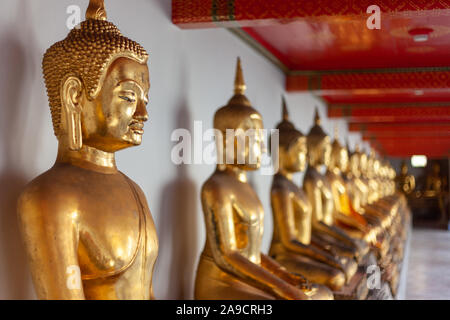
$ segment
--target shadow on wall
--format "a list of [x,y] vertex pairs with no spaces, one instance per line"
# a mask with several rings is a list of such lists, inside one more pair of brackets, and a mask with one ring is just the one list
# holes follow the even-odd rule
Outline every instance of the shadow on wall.
[[2,73],[0,81],[0,95],[2,99],[0,107],[0,164],[4,164],[0,170],[0,268],[0,299],[29,299],[34,297],[24,249],[18,227],[16,211],[17,199],[21,191],[29,179],[22,170],[21,161],[29,156],[37,154],[37,150],[27,150],[27,157],[21,152],[25,142],[24,131],[26,127],[24,120],[31,104],[31,82],[34,72],[32,56],[37,51],[33,44],[31,26],[27,24],[29,13],[24,1],[20,1],[17,7],[18,17],[14,20],[21,24],[7,26],[0,35],[0,69]]
[[[197,256],[197,238],[198,234],[197,217],[197,186],[193,180],[189,177],[186,164],[181,164],[176,167],[177,177],[163,188],[162,195],[160,213],[160,221],[158,229],[159,244],[159,256],[158,261],[161,262],[160,267],[165,268],[164,273],[168,275],[166,297],[158,297],[158,292],[154,292],[157,298],[170,299],[192,299],[193,295],[193,285]],[[190,127],[191,120],[188,108],[184,105],[178,110],[176,128],[185,128],[191,132]]]
[[162,0],[150,0],[148,1],[152,3],[152,6],[155,2],[156,4],[165,14],[170,21],[171,21],[172,7],[172,1]]

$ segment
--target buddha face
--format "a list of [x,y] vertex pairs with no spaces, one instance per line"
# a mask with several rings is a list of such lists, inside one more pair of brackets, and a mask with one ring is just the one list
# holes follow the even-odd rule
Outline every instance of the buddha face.
[[331,152],[332,148],[331,147],[330,139],[327,135],[316,145],[313,144],[308,150],[310,159],[310,164],[314,166],[317,165],[323,165],[328,166],[330,162],[331,156]]
[[331,158],[331,149],[332,151],[330,139],[327,135],[327,137],[325,137],[322,143],[323,153],[322,157],[322,161],[325,166],[328,166],[330,162]]
[[359,162],[359,170],[362,175],[365,175],[367,172],[367,155],[365,153],[361,153],[360,155]]
[[373,162],[373,167],[372,172],[373,170],[373,176],[379,176],[381,172],[381,175],[386,171],[381,169],[383,168],[384,170],[384,166],[381,166],[380,161],[377,159],[376,158]]
[[396,177],[396,173],[395,169],[391,168],[389,168],[389,173],[390,173],[389,175],[391,180],[394,180]]
[[263,127],[263,124],[260,118],[250,119],[250,118],[243,121],[236,129],[235,134],[236,136],[234,140],[234,164],[240,168],[246,170],[256,170],[260,168],[262,154],[265,147],[263,141],[262,131]]
[[341,172],[346,172],[348,168],[349,162],[348,152],[345,148],[341,148],[339,154],[337,165]]
[[148,101],[148,93],[150,86],[148,69],[147,64],[142,64],[127,58],[117,58],[108,69],[102,88],[96,98],[92,100],[84,99],[82,109],[82,126],[83,144],[108,152],[114,152],[127,147],[141,144],[143,133],[144,122],[148,120],[148,114],[146,108]]
[[365,172],[366,176],[370,179],[373,178],[374,173],[374,169],[373,166],[374,162],[373,159],[369,158],[367,158],[367,164],[365,168]]
[[432,169],[434,174],[437,175],[439,175],[440,171],[440,165],[438,163],[434,163],[433,165],[433,169]]
[[360,176],[359,165],[359,156],[356,154],[355,154],[350,157],[350,170],[353,175],[357,178],[361,177]]
[[404,175],[406,175],[408,171],[408,168],[406,164],[404,163],[402,163],[401,169],[401,173]]
[[296,142],[291,144],[287,150],[284,150],[284,148],[281,148],[280,157],[283,164],[284,169],[290,172],[294,172],[303,171],[306,169],[306,165],[307,161],[306,158],[307,152],[307,148],[306,137],[301,137],[296,140]]

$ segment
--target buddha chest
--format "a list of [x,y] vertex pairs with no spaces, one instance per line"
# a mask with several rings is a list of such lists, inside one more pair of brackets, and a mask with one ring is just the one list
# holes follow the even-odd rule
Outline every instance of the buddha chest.
[[[70,187],[67,191],[67,198],[69,206],[73,208],[73,215],[77,222],[78,240],[78,260],[85,289],[98,280],[103,279],[102,285],[109,283],[113,295],[122,298],[149,298],[151,283],[151,277],[158,250],[158,245],[155,227],[145,197],[140,189],[129,179],[120,173],[105,174],[75,168],[77,175],[65,175],[69,179]],[[116,288],[119,283],[120,291]],[[104,281],[109,278],[110,282]]]

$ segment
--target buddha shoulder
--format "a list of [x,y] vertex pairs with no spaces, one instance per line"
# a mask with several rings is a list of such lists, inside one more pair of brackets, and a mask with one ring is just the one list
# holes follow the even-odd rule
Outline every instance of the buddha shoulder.
[[310,169],[308,167],[308,169],[305,174],[304,179],[304,186],[306,186],[319,187],[322,183],[322,177],[316,170]]
[[212,198],[216,201],[224,197],[229,194],[230,194],[230,190],[226,186],[224,183],[226,179],[226,177],[219,173],[215,172],[206,180],[202,187],[201,192],[202,199],[205,199],[205,197]]
[[144,194],[137,184],[130,179],[126,182],[124,177],[121,173],[107,174],[84,169],[70,165],[58,164],[34,179],[27,185],[19,198],[18,206],[19,210],[19,214],[25,214],[31,210],[33,212],[42,211],[41,214],[51,215],[56,212],[63,212],[83,202],[91,202],[102,201],[102,197],[106,199],[111,199],[116,194],[131,193],[130,186],[135,190],[140,201],[147,210],[148,206]]
[[281,175],[276,175],[274,177],[271,189],[271,194],[274,195],[284,195],[297,194],[299,190],[299,188],[291,181]]
[[25,219],[28,217],[38,215],[42,217],[50,218],[57,213],[64,211],[68,207],[68,203],[73,192],[69,191],[72,189],[74,191],[75,187],[68,181],[70,177],[64,174],[58,169],[54,167],[40,175],[28,183],[20,195],[18,201],[18,210],[19,218]]
[[244,195],[251,195],[253,191],[248,183],[241,182],[235,177],[225,172],[215,171],[205,182],[202,187],[201,194],[202,200],[207,201],[220,202],[227,201],[239,198]]

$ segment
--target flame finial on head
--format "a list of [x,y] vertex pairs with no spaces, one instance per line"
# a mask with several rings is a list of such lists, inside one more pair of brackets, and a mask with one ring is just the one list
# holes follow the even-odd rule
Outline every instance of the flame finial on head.
[[246,89],[246,86],[244,80],[240,57],[237,58],[236,72],[234,88],[234,93],[237,94],[244,94]]
[[338,126],[339,125],[335,124],[334,129],[334,140],[332,146],[333,150],[337,151],[335,152],[340,152],[341,149],[344,149],[339,141],[339,133]]
[[282,119],[280,123],[276,127],[279,131],[279,146],[288,149],[293,144],[297,142],[299,138],[304,138],[304,135],[300,131],[295,128],[294,124],[290,121],[288,109],[286,99],[282,94]]
[[285,121],[289,121],[289,113],[287,107],[287,105],[284,95],[282,95],[282,119]]
[[321,123],[320,115],[319,114],[317,106],[315,109],[314,122],[316,125],[320,125]]
[[104,5],[104,0],[90,0],[89,5],[86,12],[86,19],[102,20],[106,20],[107,16]]
[[339,137],[339,130],[338,125],[335,125],[334,130],[334,139],[337,141]]

